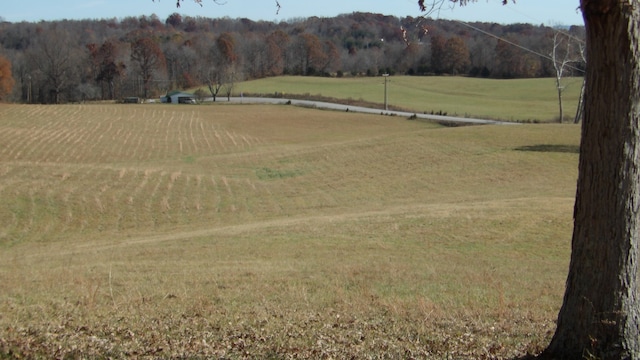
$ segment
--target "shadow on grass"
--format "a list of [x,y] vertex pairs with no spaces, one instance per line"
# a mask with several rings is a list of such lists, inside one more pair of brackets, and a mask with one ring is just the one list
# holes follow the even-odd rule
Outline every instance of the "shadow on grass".
[[515,148],[515,150],[520,151],[545,152],[569,153],[573,153],[578,154],[579,152],[579,145],[561,145],[541,144],[536,145],[524,146]]

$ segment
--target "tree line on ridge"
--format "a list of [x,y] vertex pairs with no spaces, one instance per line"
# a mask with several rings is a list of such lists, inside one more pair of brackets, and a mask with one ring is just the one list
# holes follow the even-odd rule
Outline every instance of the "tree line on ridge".
[[[107,100],[133,96],[146,98],[155,97],[175,89],[185,89],[205,85],[213,97],[230,93],[236,81],[284,75],[317,76],[376,76],[387,73],[393,75],[458,75],[493,78],[524,78],[557,76],[549,56],[559,35],[565,38],[565,57],[577,52],[584,37],[584,28],[580,26],[559,29],[543,25],[521,24],[471,23],[415,17],[401,18],[370,13],[352,13],[329,18],[309,17],[279,22],[257,21],[246,19],[187,17],[174,13],[163,20],[154,15],[117,19],[44,21],[35,23],[0,23],[0,64],[9,64],[0,68],[0,80],[9,78],[3,91],[0,85],[0,99],[26,103],[58,103],[98,99]],[[577,60],[567,75],[580,75],[585,63]]]

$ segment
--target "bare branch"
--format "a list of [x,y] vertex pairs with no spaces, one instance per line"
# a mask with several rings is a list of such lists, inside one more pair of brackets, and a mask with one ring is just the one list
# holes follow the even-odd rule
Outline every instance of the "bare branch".
[[[213,0],[213,2],[219,5],[223,5],[227,3],[225,2],[227,1]],[[176,7],[179,8],[181,7],[181,2],[185,1],[183,0],[176,0]],[[194,2],[202,7],[203,5],[202,0],[193,0]],[[155,0],[151,0],[154,2],[155,2]],[[161,0],[157,0],[159,1]]]
[[[448,1],[446,0],[436,0],[432,1],[418,0],[418,6],[422,12],[430,13],[437,9],[441,8],[444,2]],[[476,0],[447,0],[449,1],[455,4],[456,3],[462,6],[466,5],[470,2],[475,2]],[[506,5],[510,0],[502,0],[503,5]],[[517,1],[511,0],[515,3]]]

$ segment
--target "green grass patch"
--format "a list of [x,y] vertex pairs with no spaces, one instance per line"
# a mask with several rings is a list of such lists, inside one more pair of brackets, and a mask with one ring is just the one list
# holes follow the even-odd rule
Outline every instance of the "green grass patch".
[[[460,77],[426,77],[392,76],[388,85],[388,103],[393,107],[419,113],[441,113],[454,116],[495,119],[523,122],[557,122],[559,110],[555,80],[550,78],[501,80]],[[295,95],[308,97],[319,96],[329,99],[333,98],[354,103],[363,102],[377,104],[381,107],[384,102],[384,80],[379,77],[349,78],[328,78],[283,76],[243,82],[236,85],[236,93],[261,94],[265,96],[291,96]],[[576,110],[582,78],[568,78],[563,96],[566,119],[572,121]]]
[[289,178],[298,176],[302,174],[302,171],[298,170],[284,170],[274,169],[266,167],[256,169],[256,176],[261,180],[269,180]]
[[191,155],[190,155],[183,157],[183,161],[188,164],[192,164],[196,162],[196,157]]

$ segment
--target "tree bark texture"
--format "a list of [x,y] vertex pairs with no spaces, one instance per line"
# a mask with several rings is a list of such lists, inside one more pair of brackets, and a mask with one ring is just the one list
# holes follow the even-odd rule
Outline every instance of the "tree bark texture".
[[587,60],[585,107],[575,208],[571,258],[563,304],[559,313],[556,332],[543,357],[558,359],[640,359],[640,312],[638,298],[638,253],[640,190],[640,53],[639,43],[640,5],[639,0],[581,0],[587,34]]

